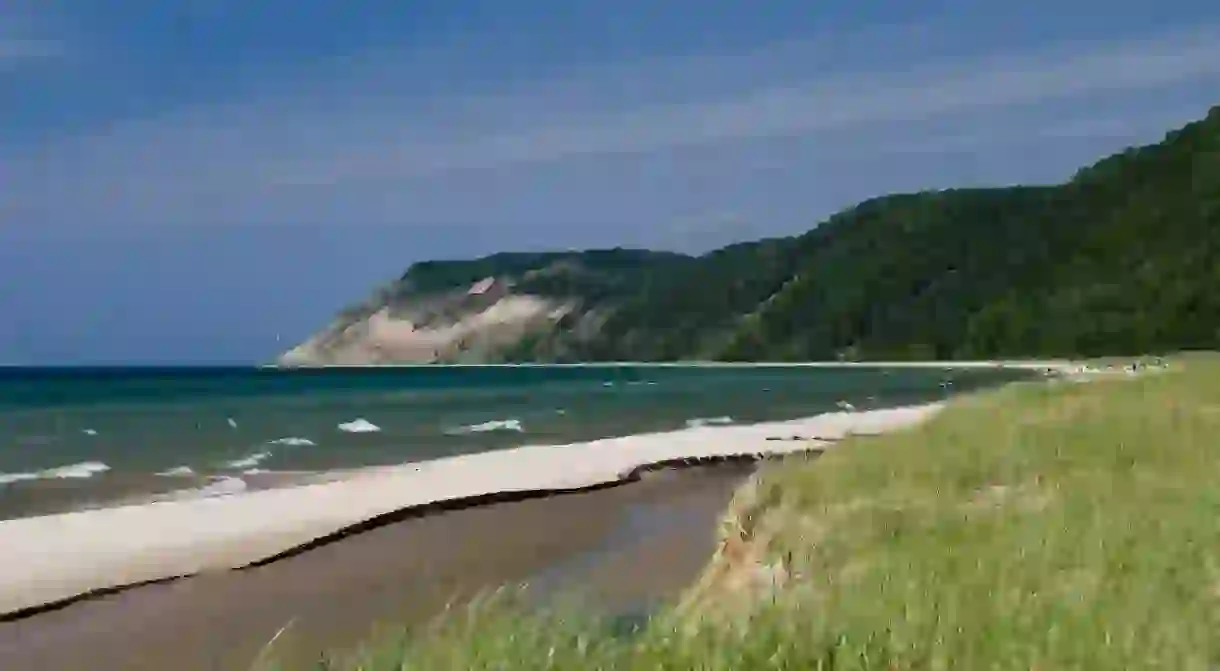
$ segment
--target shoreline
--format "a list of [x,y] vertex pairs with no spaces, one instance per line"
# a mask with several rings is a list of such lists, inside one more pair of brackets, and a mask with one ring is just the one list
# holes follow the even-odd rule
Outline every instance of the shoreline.
[[219,571],[130,589],[0,625],[0,668],[108,671],[246,669],[276,632],[275,656],[282,668],[312,668],[320,653],[359,649],[372,633],[423,624],[444,612],[448,606],[506,586],[527,585],[522,597],[543,608],[579,599],[581,606],[608,616],[645,612],[675,599],[700,574],[716,544],[718,522],[733,496],[756,468],[750,463],[733,463],[658,471],[633,482],[594,491],[479,506],[401,520],[264,566],[238,571]]
[[[369,417],[382,425],[366,436],[352,434],[344,426],[366,408],[328,401],[326,418],[295,419],[296,405],[272,392],[257,398],[243,416],[240,405],[210,413],[192,425],[186,413],[136,434],[120,423],[110,427],[99,413],[70,411],[65,418],[39,411],[37,422],[12,440],[45,443],[50,447],[36,451],[0,450],[0,520],[176,499],[231,494],[267,488],[265,484],[294,480],[306,483],[337,470],[393,466],[451,455],[543,443],[575,443],[639,433],[678,430],[699,422],[741,424],[788,420],[835,409],[834,378],[886,378],[876,384],[880,397],[864,397],[859,385],[843,383],[860,392],[846,399],[864,409],[942,399],[955,381],[971,387],[986,379],[1038,375],[1034,372],[970,367],[990,366],[995,362],[964,362],[964,369],[942,368],[941,362],[915,362],[892,371],[853,364],[713,363],[709,366],[663,363],[635,369],[630,361],[609,363],[507,366],[459,366],[446,373],[444,366],[395,368],[334,368],[333,373],[396,380],[370,383],[376,389],[404,384],[411,388],[418,375],[456,380],[456,386],[481,385],[485,375],[498,380],[550,380],[590,381],[578,399],[552,395],[545,384],[537,389],[542,406],[522,405],[513,398],[492,395],[489,407],[464,406],[437,422],[428,413]],[[699,400],[705,392],[680,371],[758,379],[775,398],[751,394],[738,401],[730,395]],[[274,372],[254,371],[242,379],[265,378],[259,389],[327,387],[328,372],[307,373],[297,383]],[[671,411],[653,407],[665,390],[607,390],[594,387],[654,386],[670,376],[676,379],[680,394]],[[928,394],[911,393],[910,378],[928,379]],[[146,440],[150,449],[134,451],[123,445]],[[370,449],[338,449],[374,443]],[[242,426],[232,426],[235,412]]]
[[19,483],[8,491],[0,491],[0,500],[6,504],[0,522],[174,501],[184,501],[235,495],[273,489],[325,482],[352,477],[359,468],[348,468],[322,471],[268,470],[228,475],[193,474],[188,475],[142,474],[103,475],[104,480],[100,483],[94,478],[48,479]]
[[850,433],[873,433],[898,429],[921,422],[945,405],[936,403],[857,412],[833,412],[802,419],[747,425],[690,428],[565,445],[536,445],[394,466],[364,468],[340,480],[209,498],[161,502],[0,521],[0,544],[7,549],[0,558],[0,619],[10,620],[91,594],[117,591],[131,585],[168,580],[202,572],[248,567],[316,545],[320,540],[387,523],[387,518],[417,509],[551,495],[621,484],[658,465],[778,455],[821,449]]
[[675,361],[623,361],[556,363],[523,362],[517,363],[386,363],[264,364],[254,365],[256,369],[281,371],[335,369],[483,368],[521,368],[540,367],[563,368],[622,368],[626,367],[657,368],[902,368],[929,369],[995,369],[1040,370],[1065,373],[1072,372],[1080,366],[1077,361],[1065,359],[1031,359],[1027,360],[934,360],[912,361],[752,361],[746,362],[703,360]]

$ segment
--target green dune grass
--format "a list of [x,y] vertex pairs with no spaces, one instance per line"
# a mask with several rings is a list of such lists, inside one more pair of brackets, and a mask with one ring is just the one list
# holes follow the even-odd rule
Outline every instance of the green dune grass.
[[902,433],[845,441],[816,461],[793,458],[764,469],[754,484],[739,494],[725,523],[725,541],[703,577],[684,600],[633,631],[579,615],[578,608],[526,613],[507,590],[447,613],[429,626],[377,637],[361,649],[337,654],[316,668],[352,671],[492,669],[708,669],[1209,669],[1220,662],[1220,358],[1206,355],[1174,358],[1168,371],[1087,382],[1028,382],[961,399],[923,426]]

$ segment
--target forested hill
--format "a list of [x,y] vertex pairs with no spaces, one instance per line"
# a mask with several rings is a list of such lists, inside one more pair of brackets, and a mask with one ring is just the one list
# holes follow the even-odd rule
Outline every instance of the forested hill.
[[[534,255],[501,255],[473,262],[417,264],[359,314],[366,314],[379,305],[406,305],[447,290],[464,294],[476,276],[496,279],[505,299],[534,298],[554,310],[489,347],[456,347],[430,360],[626,360],[713,359],[754,360],[1039,357],[1124,354],[1220,347],[1220,106],[1202,120],[1172,132],[1160,143],[1128,150],[1080,170],[1068,183],[1052,186],[947,190],[878,197],[839,213],[800,236],[733,245],[698,257],[620,250]],[[412,276],[444,276],[448,268],[455,279],[422,287]],[[327,362],[325,346],[310,361]]]

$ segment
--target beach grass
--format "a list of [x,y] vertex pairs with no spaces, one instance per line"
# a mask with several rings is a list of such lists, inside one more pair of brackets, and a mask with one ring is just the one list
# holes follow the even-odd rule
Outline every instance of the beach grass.
[[683,599],[632,632],[567,608],[542,613],[520,605],[509,590],[449,611],[429,625],[378,637],[315,668],[347,671],[517,669],[860,669],[1210,669],[1220,664],[1220,446],[1220,357],[1197,355],[1170,359],[1169,370],[1130,377],[1110,376],[1087,382],[1025,382],[959,399],[926,424],[904,432],[845,441],[816,461],[797,456],[767,467],[736,498],[724,521],[723,543],[702,577]]

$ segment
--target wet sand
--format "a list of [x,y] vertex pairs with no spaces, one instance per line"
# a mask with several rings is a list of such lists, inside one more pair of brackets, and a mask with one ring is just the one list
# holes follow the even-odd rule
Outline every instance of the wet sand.
[[752,468],[744,465],[717,465],[653,473],[636,482],[601,490],[453,511],[391,524],[257,568],[221,572],[137,588],[0,625],[0,670],[106,671],[246,669],[261,647],[285,624],[292,623],[276,644],[291,669],[299,667],[325,649],[347,648],[365,639],[376,625],[421,621],[439,612],[447,602],[496,585],[530,582],[542,596],[580,592],[602,607],[616,612],[675,595],[694,579],[713,551],[716,521]]
[[207,485],[205,479],[192,477],[170,478],[143,475],[137,476],[104,474],[94,478],[77,478],[45,479],[16,482],[0,486],[0,520],[4,520],[53,514],[93,508],[139,497],[147,497],[166,494],[174,489],[199,487]]

